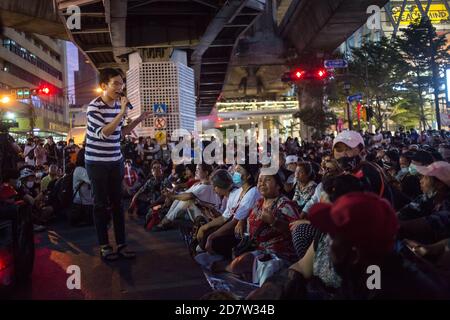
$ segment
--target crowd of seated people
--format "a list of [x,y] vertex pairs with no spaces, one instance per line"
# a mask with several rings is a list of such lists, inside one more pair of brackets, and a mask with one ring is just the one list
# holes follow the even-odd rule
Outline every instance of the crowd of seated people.
[[[180,217],[193,222],[191,254],[202,267],[216,274],[226,273],[260,287],[249,294],[248,299],[367,299],[446,298],[450,292],[450,263],[448,251],[450,234],[450,172],[448,135],[444,132],[440,140],[433,140],[435,145],[412,144],[411,137],[375,140],[356,131],[343,131],[334,138],[300,146],[292,140],[281,145],[280,152],[282,166],[276,173],[266,174],[260,165],[250,164],[248,159],[235,165],[210,167],[206,165],[198,165],[196,175],[198,182],[189,188],[180,188],[178,193],[164,191],[166,206],[170,204],[169,211],[154,231],[161,231],[174,227]],[[367,285],[368,268],[376,265],[382,273],[380,287],[374,280],[374,288]],[[203,191],[195,193],[201,185]]]
[[[291,138],[279,145],[280,167],[276,172],[265,171],[266,166],[250,163],[249,157],[237,159],[233,165],[175,164],[167,157],[168,146],[156,147],[156,141],[124,140],[125,157],[124,196],[130,202],[126,209],[130,217],[138,217],[149,232],[163,232],[188,224],[190,252],[199,266],[217,274],[225,273],[259,287],[248,295],[247,299],[365,299],[448,298],[450,275],[450,140],[448,132],[433,134],[398,131],[393,136],[382,134],[373,135],[352,131],[343,131],[335,137],[328,136],[313,143],[301,143]],[[16,168],[2,171],[2,201],[21,200],[31,209],[35,232],[42,231],[53,221],[63,217],[74,227],[92,224],[92,191],[84,163],[84,147],[69,145],[72,155],[67,159],[59,154],[60,147],[50,139],[41,148],[42,140],[31,138],[23,148]],[[368,285],[368,267],[377,266],[381,273],[381,286],[374,279],[373,288]]]

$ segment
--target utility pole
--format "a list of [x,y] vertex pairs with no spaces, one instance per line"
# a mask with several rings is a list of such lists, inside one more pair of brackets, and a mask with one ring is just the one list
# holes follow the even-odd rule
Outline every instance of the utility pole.
[[347,108],[348,126],[349,130],[353,130],[352,120],[351,113],[351,105],[349,101],[348,102],[348,97],[350,94],[350,83],[346,82],[344,84],[344,88],[347,98]]
[[439,101],[439,73],[438,66],[436,62],[436,57],[437,52],[433,40],[433,27],[430,20],[428,18],[429,24],[427,30],[430,43],[431,57],[432,79],[434,95],[435,110],[436,116],[436,121],[438,130],[441,130],[440,104]]

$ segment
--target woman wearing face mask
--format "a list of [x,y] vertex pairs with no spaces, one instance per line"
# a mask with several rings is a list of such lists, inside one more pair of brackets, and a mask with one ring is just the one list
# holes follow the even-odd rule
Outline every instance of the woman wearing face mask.
[[417,166],[426,166],[434,162],[433,161],[432,155],[425,151],[421,150],[420,151],[410,152],[405,153],[403,156],[410,160],[408,168],[408,173],[406,173],[400,181],[400,189],[403,194],[408,197],[410,201],[415,199],[420,196],[422,192],[420,186],[420,178],[417,171]]
[[398,217],[401,222],[399,236],[402,238],[406,238],[425,243],[429,243],[438,241],[450,236],[450,164],[443,161],[437,161],[428,166],[418,166],[417,171],[421,176],[420,183],[423,194],[402,209],[398,213]]
[[409,168],[411,161],[405,154],[402,154],[399,159],[400,170],[398,172],[396,176],[395,176],[398,181],[401,181],[405,175],[406,176],[409,172]]
[[21,170],[19,181],[19,186],[18,190],[20,198],[24,200],[28,204],[32,207],[33,214],[34,232],[40,232],[46,229],[43,225],[48,221],[52,214],[52,212],[47,208],[42,208],[42,201],[44,200],[43,193],[40,193],[38,185],[35,182],[36,177],[34,172],[28,168]]
[[398,216],[400,220],[409,220],[423,217],[431,215],[434,212],[445,210],[450,210],[450,183],[449,179],[450,171],[450,164],[443,161],[439,161],[433,163],[428,166],[417,166],[418,173],[421,174],[420,179],[420,187],[422,191],[421,195],[398,212]]
[[258,165],[242,164],[236,166],[235,171],[232,177],[227,171],[223,169],[216,172],[211,179],[216,193],[227,198],[226,208],[223,214],[200,228],[197,237],[201,247],[211,253],[217,253],[222,255],[227,258],[231,258],[231,252],[233,248],[243,236],[246,226],[246,220],[250,211],[254,206],[260,195],[256,187],[256,177],[259,169]]

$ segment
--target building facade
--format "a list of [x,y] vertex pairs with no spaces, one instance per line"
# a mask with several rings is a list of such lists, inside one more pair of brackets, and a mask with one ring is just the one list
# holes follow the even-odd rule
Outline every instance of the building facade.
[[[2,110],[13,113],[20,127],[10,130],[20,138],[32,131],[37,135],[44,136],[53,135],[57,139],[64,139],[69,129],[68,120],[67,100],[65,95],[66,79],[66,67],[65,42],[36,34],[31,34],[20,32],[10,28],[5,28],[3,35],[0,40],[0,94],[9,95],[10,101],[2,104]],[[39,95],[27,97],[18,97],[11,91],[18,88],[33,89],[43,86],[51,87],[51,93],[47,95]]]

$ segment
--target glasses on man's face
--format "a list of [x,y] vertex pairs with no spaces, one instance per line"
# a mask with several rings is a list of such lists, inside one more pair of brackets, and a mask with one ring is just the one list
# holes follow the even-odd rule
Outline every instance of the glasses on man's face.
[[113,87],[119,88],[123,88],[124,87],[124,83],[123,82],[113,81],[115,82],[110,82],[109,85]]

